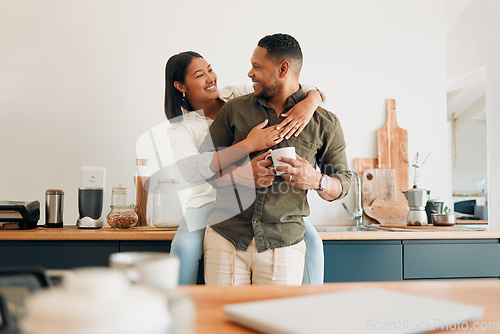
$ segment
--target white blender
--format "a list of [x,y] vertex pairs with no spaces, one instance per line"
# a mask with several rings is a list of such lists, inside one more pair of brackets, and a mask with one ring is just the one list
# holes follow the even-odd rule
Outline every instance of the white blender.
[[430,191],[423,189],[418,189],[414,184],[413,188],[403,192],[403,193],[408,201],[410,211],[409,211],[407,219],[407,226],[427,226],[428,224],[427,214],[426,213],[425,208],[427,201],[428,195]]

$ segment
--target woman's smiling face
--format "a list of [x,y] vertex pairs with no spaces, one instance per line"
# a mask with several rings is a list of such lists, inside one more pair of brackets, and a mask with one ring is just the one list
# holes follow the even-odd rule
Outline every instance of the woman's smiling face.
[[[186,97],[191,105],[198,105],[219,98],[219,92],[217,86],[217,76],[212,69],[210,64],[203,58],[193,58],[187,68],[185,82],[183,86]],[[178,89],[182,92],[184,90]]]

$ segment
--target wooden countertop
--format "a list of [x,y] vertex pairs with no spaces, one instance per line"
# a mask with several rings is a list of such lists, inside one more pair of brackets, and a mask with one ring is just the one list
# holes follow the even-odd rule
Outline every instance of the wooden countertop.
[[66,226],[62,228],[47,228],[39,226],[35,229],[27,230],[0,230],[0,240],[99,240],[103,241],[140,240],[172,240],[177,229],[171,229],[151,227],[146,227],[127,229],[115,229],[108,227],[104,227],[100,229],[79,229],[75,226]]
[[[151,227],[136,228],[121,230],[113,229],[109,227],[105,227],[101,229],[79,229],[74,226],[66,226],[62,228],[48,228],[40,227],[30,230],[0,230],[0,240],[87,240],[106,241],[139,240],[143,241],[166,240],[172,240],[177,229],[171,229]],[[500,230],[472,231],[450,231],[445,227],[441,227],[440,231],[430,231],[422,232],[418,231],[404,232],[374,231],[352,232],[318,232],[323,240],[399,240],[440,239],[500,239]]]
[[[330,283],[320,286],[306,285],[297,287],[277,286],[239,286],[229,287],[207,286],[181,286],[180,291],[187,293],[194,303],[196,311],[195,334],[253,333],[251,331],[230,322],[224,316],[222,307],[227,304],[296,296],[330,292],[337,292],[354,289],[369,288],[380,288],[451,301],[466,303],[484,307],[484,314],[483,318],[468,324],[469,328],[465,330],[436,331],[435,333],[495,333],[500,332],[500,284],[500,280],[436,280],[393,282]],[[380,305],[383,307],[383,300]],[[334,307],[331,312],[335,312]]]

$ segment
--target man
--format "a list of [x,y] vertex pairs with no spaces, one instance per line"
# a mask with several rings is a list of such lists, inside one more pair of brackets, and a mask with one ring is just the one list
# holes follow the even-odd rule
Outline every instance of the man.
[[[288,163],[292,166],[269,168],[272,162],[264,157],[270,152],[258,152],[251,155],[255,200],[248,208],[242,207],[240,198],[242,187],[220,187],[217,192],[217,200],[210,215],[204,243],[205,257],[205,284],[227,285],[232,284],[271,284],[300,285],[302,280],[305,246],[303,239],[304,229],[303,216],[310,215],[307,200],[307,190],[316,190],[323,199],[330,201],[343,198],[349,189],[351,175],[348,170],[343,133],[339,122],[335,115],[319,107],[298,137],[294,136],[275,145],[273,149],[291,146],[296,147],[296,159],[282,158],[283,162]],[[293,37],[285,34],[276,34],[261,38],[251,58],[252,67],[248,75],[252,80],[255,93],[231,100],[221,110],[210,128],[211,141],[216,149],[230,146],[244,139],[253,127],[268,118],[268,126],[277,125],[284,119],[280,116],[306,97],[299,84],[299,75],[302,64],[302,52],[298,43]],[[240,206],[240,213],[228,219],[220,219],[236,201]],[[211,142],[207,139],[200,149],[209,149]],[[275,171],[285,172],[282,176],[275,176]],[[231,176],[239,174],[233,168]],[[317,163],[321,172],[313,168]],[[244,180],[235,182],[245,184]]]

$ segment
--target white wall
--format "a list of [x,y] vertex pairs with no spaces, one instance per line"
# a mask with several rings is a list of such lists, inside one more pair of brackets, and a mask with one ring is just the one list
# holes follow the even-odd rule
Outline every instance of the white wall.
[[486,113],[487,125],[487,152],[489,219],[490,227],[500,229],[500,155],[498,151],[500,120],[500,76],[500,42],[500,2],[496,0],[473,0],[467,9],[447,35],[447,75],[449,80],[481,67],[485,67]]
[[[40,200],[43,205],[45,189],[60,188],[66,192],[65,223],[73,225],[77,217],[77,194],[81,166],[102,166],[107,168],[104,215],[108,210],[111,187],[118,183],[126,184],[132,202],[135,141],[145,131],[163,120],[164,64],[171,54],[190,49],[201,52],[219,74],[219,85],[248,83],[249,58],[258,40],[266,34],[285,32],[294,35],[301,43],[305,57],[301,81],[317,85],[328,94],[326,107],[338,115],[343,125],[350,163],[355,157],[376,157],[376,130],[386,124],[385,99],[396,98],[398,125],[408,130],[410,158],[417,152],[432,154],[421,172],[420,186],[428,188],[439,198],[451,198],[449,179],[441,176],[447,174],[446,121],[446,89],[444,4],[442,0],[423,0],[289,1],[285,3],[259,0],[244,4],[228,0],[213,2],[200,1],[126,0],[53,1],[3,0],[0,12],[0,136],[1,143],[0,199]],[[348,223],[340,203],[325,203],[312,194],[312,223],[319,224]],[[352,195],[346,200],[352,205]]]

